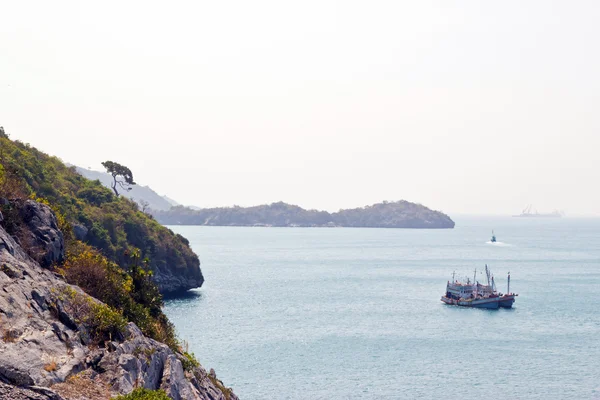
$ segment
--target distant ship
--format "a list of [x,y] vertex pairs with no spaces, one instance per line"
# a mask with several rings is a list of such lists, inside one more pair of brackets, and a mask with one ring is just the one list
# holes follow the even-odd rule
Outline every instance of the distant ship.
[[445,295],[441,297],[441,301],[449,305],[455,305],[467,307],[492,309],[505,308],[512,308],[515,298],[518,294],[510,293],[510,273],[508,273],[507,293],[503,294],[497,291],[495,285],[494,278],[486,264],[485,269],[487,280],[487,285],[483,285],[476,281],[476,269],[472,283],[468,278],[466,284],[455,280],[454,273],[452,282],[448,281]]
[[540,217],[550,217],[559,218],[563,216],[562,212],[556,210],[550,213],[538,213],[538,211],[537,210],[533,211],[533,209],[532,205],[528,205],[522,212],[520,215],[513,215],[513,217],[531,217],[535,218]]
[[494,243],[497,241],[496,238],[496,237],[493,230],[492,229],[492,233],[491,242]]

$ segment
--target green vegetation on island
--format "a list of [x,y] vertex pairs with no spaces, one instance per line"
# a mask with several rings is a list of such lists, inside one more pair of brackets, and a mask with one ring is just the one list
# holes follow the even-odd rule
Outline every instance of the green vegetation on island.
[[422,205],[402,200],[395,202],[384,202],[365,207],[341,210],[335,213],[315,210],[307,210],[297,206],[281,202],[251,207],[231,207],[200,209],[193,209],[181,206],[172,207],[169,211],[151,210],[157,221],[167,225],[197,225],[220,226],[262,226],[285,227],[363,227],[432,229],[453,228],[455,224],[450,217],[441,212],[432,210]]

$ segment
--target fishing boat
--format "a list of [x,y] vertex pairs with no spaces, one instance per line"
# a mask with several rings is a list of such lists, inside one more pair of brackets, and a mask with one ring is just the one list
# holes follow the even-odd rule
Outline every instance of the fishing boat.
[[493,309],[504,308],[511,308],[515,301],[515,298],[518,294],[510,292],[510,272],[508,273],[507,288],[507,293],[504,294],[497,291],[493,275],[486,264],[485,269],[487,280],[487,286],[476,281],[476,277],[477,270],[475,270],[473,282],[468,278],[466,284],[455,279],[455,273],[453,273],[452,282],[448,281],[445,295],[441,297],[441,301],[449,305],[456,305],[466,307]]
[[496,243],[497,239],[496,241],[496,237],[493,230],[492,229],[492,234],[491,241],[492,243]]

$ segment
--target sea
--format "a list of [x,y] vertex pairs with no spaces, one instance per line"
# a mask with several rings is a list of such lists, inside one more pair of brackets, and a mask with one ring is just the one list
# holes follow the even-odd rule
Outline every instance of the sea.
[[[439,399],[468,398],[545,399],[600,399],[600,219],[481,217],[455,217],[456,228],[447,230],[352,228],[292,228],[169,226],[172,230],[184,235],[200,258],[205,284],[184,296],[166,301],[165,310],[181,337],[206,369],[214,368],[218,377],[242,399]],[[485,284],[485,264],[491,269],[499,290],[506,292],[508,272],[511,276],[510,290],[519,294],[512,309],[486,310],[444,305],[440,300],[448,280],[474,278]],[[493,229],[499,242],[489,242]]]

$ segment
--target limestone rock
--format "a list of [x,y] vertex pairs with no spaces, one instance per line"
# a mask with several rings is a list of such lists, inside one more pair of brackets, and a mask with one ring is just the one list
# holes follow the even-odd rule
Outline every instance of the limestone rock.
[[62,232],[58,228],[56,217],[48,206],[31,200],[26,200],[23,204],[19,204],[21,217],[27,229],[24,234],[28,249],[35,260],[39,262],[41,266],[46,268],[56,262],[61,262],[64,258],[64,241]]
[[157,269],[154,273],[153,279],[159,288],[161,293],[166,294],[171,294],[182,293],[188,290],[201,287],[204,281],[200,268],[199,268],[184,270],[185,269],[176,270],[178,274],[175,274],[173,270],[169,270]]
[[[229,400],[238,400],[224,385],[200,366],[185,372],[181,362],[183,356],[172,351],[168,346],[144,336],[135,324],[129,323],[123,336],[119,340],[91,345],[84,329],[78,325],[73,309],[63,302],[60,294],[70,290],[87,297],[78,287],[67,284],[51,271],[43,268],[24,252],[11,236],[0,225],[0,340],[0,381],[10,385],[0,385],[0,398],[43,400],[64,400],[106,398],[106,394],[113,395],[130,393],[134,388],[164,389],[172,399],[191,400],[225,400],[227,391]],[[62,258],[62,239],[56,226],[56,221],[49,209],[35,204],[26,204],[24,211],[28,225],[38,240],[46,245],[45,262],[52,262]],[[101,393],[93,396],[85,393]]]
[[23,388],[10,385],[0,382],[0,399],[21,400],[65,400],[65,399],[53,391],[45,388],[38,388],[34,387],[28,388]]

